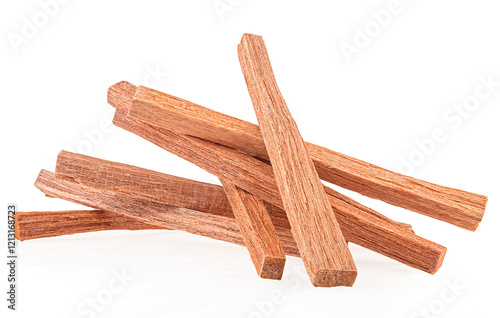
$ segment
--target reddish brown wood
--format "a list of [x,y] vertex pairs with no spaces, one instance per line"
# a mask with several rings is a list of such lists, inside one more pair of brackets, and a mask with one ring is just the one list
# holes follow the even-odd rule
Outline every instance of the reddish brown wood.
[[329,201],[298,128],[278,88],[264,42],[260,36],[244,34],[238,48],[238,54],[241,67],[259,124],[260,130],[272,165],[277,186],[282,199],[284,208],[287,214],[293,234],[311,281],[316,286],[328,287],[337,286],[352,286],[357,276],[357,270],[348,247],[345,241]]
[[136,86],[130,83],[125,81],[121,81],[114,85],[109,88],[107,94],[107,102],[112,105],[119,104],[125,101],[129,100],[133,98],[137,88]]
[[[158,172],[126,164],[101,159],[62,150],[58,155],[55,172],[56,177],[94,187],[121,191],[119,192],[127,193],[160,203],[234,218],[233,210],[222,187],[218,185],[206,183]],[[286,214],[282,209],[268,203],[266,207],[271,215],[273,223],[286,228],[290,227]]]
[[[132,127],[133,122],[137,123],[135,129],[137,135],[143,122],[139,121],[134,121],[129,115],[130,102],[127,98],[133,98],[136,87],[128,82],[120,82],[109,89],[110,92],[108,96],[110,96],[109,101],[112,106],[119,109],[115,116],[115,120],[125,126]],[[400,226],[407,230],[412,231],[410,224],[395,221],[369,208],[330,188],[326,187],[324,188],[328,195],[335,197],[352,205],[386,222],[388,222],[396,226]],[[168,114],[163,114],[156,119],[159,123],[163,122],[165,116],[171,116]],[[156,127],[160,130],[167,130],[171,133],[170,129],[163,129],[160,127]],[[225,149],[225,147],[218,147],[218,149]],[[139,92],[134,95],[138,96]],[[132,103],[136,103],[134,99]],[[118,102],[122,100],[122,104]],[[153,123],[157,123],[155,119]],[[146,138],[147,140],[152,141],[152,140]],[[202,113],[202,116],[206,115]]]
[[126,193],[132,193],[154,201],[167,204],[220,215],[232,216],[232,209],[221,186],[192,180],[162,173],[129,165],[96,158],[63,150],[58,155],[55,171],[56,177],[61,178],[95,187],[113,189]]
[[281,279],[285,264],[286,259],[277,234],[271,219],[263,202],[258,198],[252,194],[236,186],[227,180],[221,179],[224,190],[232,207],[234,214],[237,223],[258,274],[263,278],[276,279]]
[[[482,219],[487,201],[486,196],[442,186],[393,172],[371,164],[310,143],[306,143],[310,154],[320,178],[342,187],[430,217],[438,219],[468,230],[474,231]],[[132,118],[148,122],[154,122],[157,126],[224,145],[263,159],[269,158],[258,126],[254,124],[220,113],[174,96],[141,86],[135,91],[135,97],[130,112]],[[111,105],[115,105],[122,101],[132,97],[135,86],[127,82],[121,82],[112,86],[109,91],[113,93],[108,99]]]
[[[272,204],[282,207],[282,202],[273,175],[272,167],[261,161],[230,148],[200,139],[180,134],[135,120],[127,116],[131,100],[118,104],[113,121],[117,126],[134,133],[168,151],[197,165],[219,177],[227,179],[243,189]],[[329,199],[343,233],[346,240],[365,247],[408,265],[434,274],[440,266],[446,252],[446,248],[417,236],[413,233],[395,224],[368,212],[351,203],[353,201],[340,194],[334,196],[329,194]]]
[[[237,244],[245,245],[234,219],[226,216],[210,214],[178,207],[174,207],[142,199],[138,199],[131,195],[103,189],[89,187],[72,182],[56,178],[54,174],[42,169],[34,185],[47,195],[92,207],[104,206],[109,213],[119,214],[123,217],[134,218],[154,226],[183,230],[187,232]],[[421,253],[420,260],[413,259],[408,265],[423,264],[430,254],[434,253],[441,256],[439,263],[432,273],[439,268],[443,259],[446,249],[434,243],[428,241],[424,244],[413,241],[413,248]],[[286,255],[299,256],[298,249],[289,229],[284,228],[274,225]],[[38,218],[38,222],[47,224],[59,216],[59,212],[46,212],[48,217]],[[77,234],[80,226],[87,227],[86,220],[75,220],[76,224],[72,228]],[[401,247],[400,252],[404,254],[407,247]],[[351,231],[344,233],[347,237],[352,236]],[[69,231],[62,230],[63,234],[70,234]],[[34,237],[24,237],[29,240]],[[428,267],[426,271],[430,272]]]
[[[234,217],[232,209],[223,190],[220,186],[162,173],[126,164],[96,158],[63,150],[58,155],[55,172],[57,177],[95,187],[113,189],[143,197],[157,202],[191,209],[209,213]],[[384,221],[412,232],[411,225],[394,221],[377,212],[350,199],[325,186],[327,194],[338,198],[359,209]],[[264,202],[274,224],[280,226],[288,228],[290,227],[286,214],[282,209],[274,205]]]
[[[121,213],[110,212],[101,210],[77,210],[75,211],[53,211],[31,212],[16,212],[16,220],[15,237],[21,241],[34,239],[76,234],[90,232],[110,230],[140,230],[159,229],[168,230],[169,228],[148,223],[134,217],[130,217]],[[224,230],[229,231],[234,230],[234,233],[225,237],[225,241],[244,246],[244,242],[238,230],[234,219],[218,215],[213,216],[220,221],[214,224],[224,224]],[[297,248],[289,229],[276,227],[276,231],[279,237],[285,253],[291,256],[299,256]],[[52,179],[49,172],[50,182],[44,181],[45,185],[41,186],[42,191],[54,191],[53,187],[55,183],[60,182],[57,178]],[[172,206],[164,205],[162,209],[171,213],[177,213],[184,210]],[[199,223],[205,222],[204,212],[194,211],[190,214],[200,218]],[[206,231],[208,237],[216,239],[221,239],[218,237],[210,237],[210,231]],[[214,226],[212,231],[218,231],[218,227]],[[69,186],[73,188],[70,181]],[[64,199],[65,195],[60,196]]]
[[15,217],[15,238],[21,241],[33,239],[98,231],[113,230],[138,230],[161,229],[168,229],[146,223],[139,220],[125,216],[121,214],[109,212],[101,210],[73,210],[71,211],[50,211],[16,212]]
[[[243,239],[234,218],[221,215],[207,213],[180,207],[176,207],[156,202],[131,194],[109,189],[93,187],[62,179],[56,178],[54,173],[42,169],[34,185],[47,195],[91,207],[104,210],[110,213],[120,214],[122,218],[132,218],[140,222],[146,223],[150,226],[179,230],[237,244],[244,245]],[[296,244],[289,229],[276,226],[275,228],[285,253],[294,256],[299,256]],[[60,215],[58,212],[47,212],[47,218],[42,219],[45,224]],[[88,227],[84,219],[78,226]],[[20,222],[21,232],[23,224]],[[63,232],[68,235],[69,230]]]

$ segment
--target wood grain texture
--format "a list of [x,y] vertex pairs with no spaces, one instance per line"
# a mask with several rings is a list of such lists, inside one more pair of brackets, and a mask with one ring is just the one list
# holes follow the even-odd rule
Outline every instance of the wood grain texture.
[[326,287],[339,286],[353,286],[357,275],[357,270],[346,242],[343,236],[331,206],[299,130],[278,88],[264,42],[260,36],[244,34],[238,47],[238,54],[241,67],[259,124],[260,129],[273,169],[276,181],[291,227],[292,232],[312,283],[316,286]]
[[[438,185],[394,172],[311,143],[306,143],[310,155],[321,179],[362,194],[472,231],[476,229],[483,217],[487,201],[486,196]],[[180,98],[141,86],[136,91],[130,114],[132,118],[148,122],[154,121],[157,126],[224,145],[268,161],[267,152],[258,126],[253,124],[215,111]],[[120,82],[110,88],[114,95],[109,97],[109,103],[115,105],[129,97],[135,86],[127,82]],[[124,90],[128,95],[120,95]]]
[[46,211],[16,212],[15,217],[15,236],[19,241],[41,238],[99,231],[116,230],[138,230],[161,229],[169,229],[145,223],[142,221],[119,214],[101,210],[72,210],[68,211]]
[[107,100],[108,104],[113,105],[119,104],[133,98],[136,92],[137,88],[136,86],[126,81],[122,81],[108,88],[107,96]]
[[232,207],[235,218],[252,260],[257,271],[260,277],[271,279],[281,279],[285,264],[286,259],[277,234],[271,219],[263,202],[254,195],[236,186],[230,182],[224,179],[220,179],[225,192]]
[[55,171],[56,177],[61,178],[95,187],[113,189],[126,193],[132,193],[157,202],[220,215],[232,216],[232,209],[221,186],[192,180],[130,165],[70,152],[63,150],[58,154]]
[[[157,127],[131,118],[127,116],[131,101],[129,100],[117,105],[113,123],[117,126],[135,134],[176,155],[195,164],[218,177],[227,179],[243,189],[270,203],[282,208],[283,204],[275,182],[271,166],[261,161],[230,148],[218,144]],[[331,189],[326,191],[336,194],[328,196],[344,236],[346,240],[367,248],[415,268],[434,274],[440,267],[446,252],[446,248],[416,235],[411,231],[382,217],[377,213],[370,213],[368,208],[359,208],[360,204],[353,205],[352,200]]]
[[[156,227],[179,230],[244,246],[244,242],[234,218],[221,215],[207,213],[180,207],[176,207],[156,202],[137,196],[115,190],[93,187],[62,179],[56,178],[55,174],[42,169],[35,182],[35,186],[45,194],[79,204],[117,214],[127,218],[132,218]],[[284,251],[288,255],[299,256],[298,249],[289,229],[276,226],[275,228]],[[50,222],[56,216],[51,216],[43,219],[44,223]],[[79,225],[86,227],[84,219]]]
[[[15,237],[20,241],[91,232],[113,230],[148,230],[155,229],[170,230],[161,222],[154,222],[160,225],[154,225],[140,219],[123,214],[96,209],[92,210],[16,212]],[[244,241],[237,227],[234,219],[216,215],[214,217],[220,220],[214,224],[222,224],[226,223],[224,227],[225,231],[236,230],[232,234],[224,237],[224,241],[244,246]],[[299,257],[298,251],[290,230],[285,228],[275,227],[284,250],[287,255]],[[41,186],[42,191],[55,191],[55,183],[61,182],[50,173],[42,178],[49,177],[50,181],[45,180],[45,185]],[[173,206],[164,205],[161,211],[155,212],[158,213],[164,213],[162,211],[170,211],[170,213],[177,213],[184,210]],[[200,217],[199,223],[203,223],[205,219],[202,212],[192,210],[191,215],[195,217]],[[205,231],[208,237],[221,240],[219,237],[212,237],[210,231]],[[217,225],[211,231],[218,231]],[[61,195],[60,199],[65,199],[66,195]],[[71,181],[68,187],[73,188]],[[72,199],[71,201],[81,203]]]
[[[236,217],[237,222],[258,273],[262,278],[281,279],[285,262],[285,256],[270,217],[263,202],[249,193],[226,182],[223,189],[217,185],[195,181],[129,165],[91,157],[66,151],[61,151],[58,156],[55,173],[56,177],[98,188],[110,189],[142,197],[157,202],[204,212],[232,217]],[[276,224],[289,228],[288,220],[281,209],[268,205],[273,213]]]
[[[221,215],[234,218],[233,210],[224,189],[218,185],[188,179],[130,165],[106,160],[62,150],[58,155],[55,172],[56,177],[93,187],[120,191],[160,203],[181,207],[217,215]],[[290,228],[285,212],[280,208],[268,203],[264,203],[272,218],[273,223],[279,226]]]
[[[55,172],[56,177],[95,187],[115,190],[143,197],[161,203],[229,217],[234,217],[232,208],[222,187],[218,185],[196,181],[130,165],[70,152],[62,150],[58,155]],[[336,192],[325,186],[326,193],[333,196],[340,195],[342,200],[367,213],[371,214],[380,219],[400,227],[413,233],[410,224],[396,222],[369,208]],[[276,206],[264,201],[265,205],[274,225],[286,228],[290,227],[285,211]]]
[[[127,82],[120,82],[110,87],[109,91],[113,92],[110,96],[109,101],[112,106],[118,109],[114,119],[119,123],[133,127],[132,123],[136,123],[134,131],[139,131],[141,126],[144,122],[135,120],[130,115],[131,102],[130,99],[140,94],[141,87],[138,88]],[[395,221],[374,210],[369,208],[330,188],[324,187],[328,195],[333,196],[352,205],[362,210],[396,226],[400,226],[408,231],[412,231],[411,225],[404,223]],[[163,127],[165,118],[168,118],[167,122],[176,122],[169,117],[171,114],[161,113],[159,117],[149,118],[148,123],[162,130],[169,130],[169,134],[173,131],[177,132],[176,125],[173,130]],[[210,112],[202,113],[202,116],[206,115],[209,116]],[[258,130],[258,126],[254,125],[256,128],[260,137],[260,131]],[[137,101],[133,98],[132,103],[133,104]],[[118,96],[119,92],[124,94]],[[193,110],[195,114],[197,109]],[[225,149],[220,147],[217,149]],[[189,122],[188,118],[185,119]],[[174,135],[179,135],[178,133]]]

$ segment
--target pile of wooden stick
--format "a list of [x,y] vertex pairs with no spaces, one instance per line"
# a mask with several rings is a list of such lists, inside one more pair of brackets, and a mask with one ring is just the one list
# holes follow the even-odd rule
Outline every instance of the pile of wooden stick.
[[34,185],[48,196],[75,202],[96,209],[75,211],[20,212],[16,214],[16,237],[21,240],[105,230],[175,229],[246,246],[258,273],[262,278],[281,279],[286,255],[301,256],[313,286],[352,286],[357,276],[357,270],[346,241],[362,246],[417,269],[434,274],[442,264],[446,248],[416,235],[410,225],[394,221],[324,185],[320,179],[373,198],[429,216],[472,231],[476,229],[483,216],[487,200],[485,196],[445,187],[398,174],[313,144],[304,142],[277,86],[264,42],[260,36],[245,34],[238,47],[238,56],[259,124],[255,125],[149,88],[120,82],[109,88],[107,101],[116,109],[113,123],[200,167],[218,177],[222,186],[199,182],[128,165],[63,151],[59,153],[55,173],[42,170]]

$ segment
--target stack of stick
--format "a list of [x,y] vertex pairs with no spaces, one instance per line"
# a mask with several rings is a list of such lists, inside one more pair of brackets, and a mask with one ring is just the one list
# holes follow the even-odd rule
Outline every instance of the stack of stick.
[[281,279],[285,263],[285,255],[301,257],[313,286],[353,286],[358,272],[346,242],[357,244],[414,268],[433,274],[441,267],[447,248],[416,235],[410,225],[394,221],[324,185],[320,179],[386,202],[472,231],[476,229],[483,216],[487,200],[485,196],[441,186],[399,174],[304,141],[278,88],[264,42],[260,36],[245,34],[237,48],[240,64],[258,120],[259,126],[217,112],[193,103],[146,87],[120,82],[108,89],[108,102],[116,109],[113,123],[200,167],[219,178],[222,186],[199,182],[128,165],[63,151],[59,153],[55,173],[42,170],[34,185],[49,197],[59,198],[91,207],[96,210],[29,212],[17,212],[16,217],[16,238],[23,240],[103,230],[141,230],[150,229],[179,230],[246,246],[259,276],[271,279]]

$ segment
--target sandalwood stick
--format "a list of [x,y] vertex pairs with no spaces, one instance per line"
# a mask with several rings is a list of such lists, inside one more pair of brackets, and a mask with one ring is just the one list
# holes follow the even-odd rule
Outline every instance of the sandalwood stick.
[[102,210],[73,210],[71,211],[46,211],[16,212],[15,217],[15,238],[21,241],[32,239],[74,234],[98,231],[113,230],[137,230],[160,229],[168,229],[166,228],[153,225],[123,215]]
[[[56,177],[95,187],[113,189],[123,192],[141,196],[158,202],[214,214],[215,213],[232,217],[234,212],[239,227],[258,273],[262,278],[280,279],[284,270],[285,257],[272,223],[263,202],[241,189],[233,189],[226,181],[225,192],[219,186],[168,175],[145,169],[95,158],[65,151],[60,151],[56,166]],[[274,214],[276,223],[289,227],[288,219],[280,211]],[[272,210],[277,209],[271,206]]]
[[63,150],[58,154],[55,171],[56,177],[95,187],[113,189],[126,193],[132,193],[157,202],[172,205],[214,214],[220,214],[228,216],[232,215],[232,209],[221,186],[197,181],[121,163],[114,162]]
[[[209,213],[234,217],[232,209],[223,190],[220,186],[162,173],[126,164],[96,158],[63,150],[58,155],[55,172],[56,177],[92,186],[118,190],[122,192],[138,195],[157,202],[196,210]],[[328,195],[337,196],[349,204],[384,221],[414,233],[410,224],[395,221],[347,197],[340,194],[332,189],[324,187]],[[280,208],[264,201],[265,205],[274,225],[290,228],[286,213]]]
[[[233,210],[222,187],[214,184],[206,183],[158,172],[130,165],[92,157],[62,150],[58,155],[55,171],[56,177],[93,187],[114,190],[127,193],[160,203],[181,207],[217,215],[221,215],[234,218]],[[275,225],[290,228],[285,212],[280,208],[265,202],[267,209]]]
[[[192,180],[130,165],[97,158],[62,150],[58,155],[55,172],[56,177],[92,186],[118,190],[122,192],[134,194],[161,203],[230,217],[234,217],[232,209],[221,186]],[[408,231],[413,232],[410,224],[395,221],[344,196],[343,200],[359,209],[376,217]],[[289,223],[284,210],[265,201],[264,203],[274,225],[290,228]],[[326,186],[327,194],[335,196],[339,194]]]
[[[482,219],[487,201],[486,196],[438,185],[394,172],[311,143],[306,143],[310,155],[321,179],[362,194],[472,231],[476,229]],[[160,127],[207,140],[233,148],[259,158],[268,160],[268,155],[258,126],[254,124],[220,113],[174,96],[141,86],[137,90],[130,112],[132,118],[147,122],[153,122]],[[123,100],[134,97],[131,93],[135,86],[126,82],[120,82],[109,88],[108,100],[113,106]]]
[[[164,226],[153,225],[142,220],[119,213],[111,212],[97,209],[95,210],[67,211],[18,212],[16,212],[16,220],[15,237],[20,241],[43,238],[99,231],[114,230],[141,230],[158,229],[169,230],[169,228]],[[276,231],[279,237],[284,250],[285,254],[292,256],[299,256],[295,242],[291,234],[290,229],[276,227]],[[226,236],[224,241],[244,246],[244,242],[238,230],[234,219],[218,215],[214,217],[220,219],[220,224],[226,223],[225,227],[225,231],[230,231],[234,229],[233,235]],[[42,191],[51,191],[54,184],[62,180],[55,178],[51,181],[53,183],[42,186]],[[177,207],[164,205],[163,209],[175,214],[182,210]],[[199,222],[204,223],[203,212],[195,211],[191,214],[200,218]],[[210,237],[211,232],[207,231],[207,237],[218,239],[218,237]],[[217,227],[213,227],[213,231],[218,231]],[[64,199],[64,194],[60,197]]]
[[[34,185],[44,193],[54,197],[117,214],[128,219],[133,218],[137,220],[158,227],[180,230],[190,233],[237,244],[244,245],[243,239],[234,218],[221,215],[207,213],[180,207],[176,207],[152,201],[142,197],[114,190],[93,187],[57,178],[55,174],[42,169]],[[288,255],[299,256],[296,244],[289,229],[276,227],[276,231],[280,239],[284,252]],[[80,226],[85,226],[85,220],[81,221]],[[48,220],[44,219],[45,225]]]
[[291,229],[312,283],[316,286],[328,287],[335,286],[352,286],[357,276],[357,271],[351,254],[345,241],[326,194],[297,126],[278,88],[264,42],[260,36],[244,34],[238,48],[238,54],[242,70],[258,121],[261,133],[272,165],[277,186],[279,191],[290,223]]
[[[134,121],[136,124],[133,132],[140,130],[143,123],[139,121],[135,121],[128,115],[131,105],[130,99],[132,99],[136,90],[141,90],[128,82],[120,82],[110,88],[110,92],[108,94],[108,101],[113,107],[118,108],[115,117],[116,124],[119,123],[132,128]],[[352,205],[386,222],[388,222],[396,226],[399,226],[408,231],[413,232],[410,224],[395,221],[371,209],[328,187],[324,187],[328,195],[335,197]],[[160,122],[164,119],[162,115],[156,119]],[[157,127],[159,131],[166,130],[159,127]],[[151,139],[145,138],[146,139],[153,142]],[[217,149],[225,149],[220,147]],[[129,129],[122,127],[127,130]]]
[[[264,200],[282,208],[282,202],[273,175],[272,167],[261,161],[230,148],[200,139],[176,133],[172,131],[156,127],[127,117],[130,101],[126,101],[117,105],[113,123],[117,126],[129,131],[184,159],[196,164],[205,170],[219,177],[231,180],[234,184]],[[405,229],[371,213],[357,205],[351,204],[352,200],[333,190],[326,190],[336,194],[328,196],[344,236],[347,241],[357,244],[413,267],[431,273],[435,273],[442,263],[446,251],[445,247],[424,239]]]
[[270,217],[263,202],[258,198],[252,194],[236,186],[230,182],[224,179],[220,179],[225,192],[232,207],[236,221],[255,267],[260,277],[272,279],[281,279],[283,272],[286,259],[284,253]]

